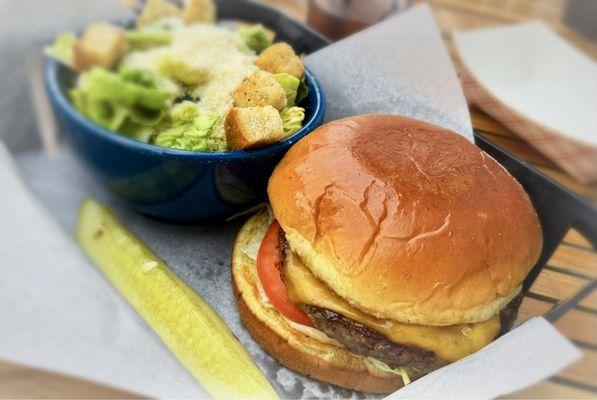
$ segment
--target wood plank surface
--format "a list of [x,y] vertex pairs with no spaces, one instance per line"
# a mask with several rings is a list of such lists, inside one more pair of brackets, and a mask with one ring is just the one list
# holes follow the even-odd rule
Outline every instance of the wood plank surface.
[[[588,348],[592,346],[597,346],[597,335],[594,334],[597,332],[597,318],[593,315],[584,311],[574,309],[566,314],[554,324],[561,333],[572,340],[579,342],[586,343]],[[533,317],[546,314],[555,304],[534,298],[526,297],[519,311],[519,315],[516,323],[519,324]]]
[[579,382],[585,385],[597,388],[597,351],[583,349],[583,356],[581,360],[559,373],[558,376],[573,382]]
[[565,236],[563,241],[565,244],[580,248],[582,248],[590,250],[594,250],[594,248],[588,240],[584,237],[577,231],[575,229],[571,229]]
[[[588,281],[584,279],[550,270],[545,269],[539,276],[531,288],[531,293],[560,300],[568,298],[580,290]],[[588,298],[582,301],[585,306],[597,309],[597,302],[592,298]]]
[[[541,19],[591,57],[597,59],[597,45],[585,39],[561,22],[567,0],[429,0],[430,4],[451,56],[456,57],[450,33],[455,30],[465,30],[525,21],[531,19]],[[506,397],[511,398],[597,398],[597,293],[594,292],[554,324],[559,331],[577,344],[583,353],[582,359],[554,377]],[[531,296],[524,299],[517,322],[522,323],[532,317],[545,314],[558,302],[572,295],[592,278],[597,278],[597,254],[591,244],[575,230],[571,230],[548,263],[549,267],[539,277],[531,289]],[[0,360],[0,398],[131,398],[135,396],[128,393],[61,375],[20,366]],[[472,108],[471,115],[473,126],[483,135],[517,156],[533,164],[537,169],[593,204],[597,204],[597,183],[583,185],[575,181],[552,162],[507,128],[478,108]],[[296,19],[304,21],[307,13],[307,0],[263,0],[278,7]]]
[[595,399],[595,394],[584,390],[575,388],[565,384],[556,383],[549,381],[545,381],[520,391],[504,397],[504,398],[519,399]]
[[139,398],[139,396],[130,393],[55,373],[24,367],[16,364],[5,362],[0,362],[0,398],[14,398],[19,399],[42,398],[52,398],[75,399],[81,398],[96,399],[126,399]]
[[558,248],[549,261],[549,265],[576,272],[592,278],[597,278],[597,254],[589,249],[584,249],[566,245],[563,245]]

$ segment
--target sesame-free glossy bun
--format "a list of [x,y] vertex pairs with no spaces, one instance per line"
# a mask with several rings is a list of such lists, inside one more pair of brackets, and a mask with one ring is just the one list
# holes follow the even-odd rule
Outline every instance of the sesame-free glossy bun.
[[268,192],[273,211],[285,232],[290,245],[317,277],[354,306],[378,317],[414,324],[439,326],[484,321],[498,313],[519,291],[521,283],[540,255],[542,244],[542,232],[536,213],[525,191],[494,159],[456,133],[428,123],[400,116],[384,115],[361,115],[331,122],[319,128],[293,146],[276,168],[269,182]]

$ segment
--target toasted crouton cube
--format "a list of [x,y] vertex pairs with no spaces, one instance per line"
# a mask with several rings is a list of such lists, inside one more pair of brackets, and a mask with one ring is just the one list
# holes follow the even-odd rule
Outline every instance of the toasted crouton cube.
[[280,111],[287,107],[287,97],[284,89],[277,81],[273,74],[265,71],[258,71],[243,81],[232,94],[234,102],[234,106],[239,107],[261,107],[270,105]]
[[74,47],[73,62],[74,69],[78,71],[84,71],[96,66],[107,69],[111,68],[118,59],[125,53],[127,42],[124,32],[121,28],[105,23],[97,23],[89,26],[81,38],[76,43]]
[[137,27],[141,27],[151,23],[159,19],[169,17],[175,17],[182,18],[182,10],[176,5],[167,0],[147,0],[146,3],[137,19],[136,23]]
[[258,147],[273,143],[282,140],[284,136],[283,123],[279,113],[274,107],[268,105],[264,107],[233,107],[229,112],[226,118],[225,125],[226,137],[229,148],[233,150],[246,149]]
[[299,79],[303,78],[304,71],[304,67],[301,59],[295,53],[291,46],[286,43],[276,43],[265,49],[259,56],[255,62],[256,65],[262,69],[274,74],[285,72]]
[[185,24],[202,23],[211,23],[215,22],[216,16],[216,8],[212,0],[185,0],[183,12],[183,20]]

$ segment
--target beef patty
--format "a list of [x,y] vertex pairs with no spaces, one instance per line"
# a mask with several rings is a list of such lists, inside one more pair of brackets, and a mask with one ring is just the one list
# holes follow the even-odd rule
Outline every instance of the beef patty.
[[[434,352],[421,349],[417,347],[398,344],[391,341],[384,335],[364,325],[330,310],[308,305],[301,306],[313,322],[316,328],[322,331],[328,336],[337,340],[347,347],[351,352],[362,356],[375,358],[394,368],[401,366],[409,366],[408,372],[422,375],[441,367],[447,363],[437,357]],[[410,376],[415,379],[418,376]]]
[[[330,310],[310,305],[302,305],[303,310],[307,313],[317,329],[323,332],[328,336],[339,341],[355,354],[376,359],[382,361],[391,367],[408,366],[408,371],[413,379],[426,374],[449,363],[437,357],[434,352],[411,346],[396,343],[391,341],[384,335],[362,324]],[[516,297],[501,311],[500,316],[501,327],[499,336],[510,330],[516,317],[523,296],[521,294]]]
[[[400,344],[391,341],[384,335],[362,324],[330,310],[310,305],[299,305],[307,313],[317,329],[323,332],[328,336],[337,340],[354,353],[366,357],[371,357],[381,361],[393,368],[404,366],[409,366],[408,371],[412,378],[415,379],[449,363],[437,357],[435,352],[422,349],[417,347]],[[501,327],[498,336],[502,335],[510,330],[517,316],[523,297],[522,293],[513,299],[500,313],[500,319]],[[290,249],[282,229],[280,235],[280,250],[282,259],[290,254]]]

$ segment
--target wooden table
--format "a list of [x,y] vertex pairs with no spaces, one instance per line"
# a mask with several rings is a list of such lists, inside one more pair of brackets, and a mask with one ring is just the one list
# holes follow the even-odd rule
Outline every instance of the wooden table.
[[[534,18],[542,19],[592,57],[597,59],[597,46],[570,31],[561,21],[565,0],[430,0],[431,5],[449,50],[453,53],[450,32],[455,29],[468,29],[521,21]],[[597,398],[597,292],[593,292],[554,325],[583,351],[583,359],[555,376],[508,397],[521,398]],[[532,288],[521,308],[518,323],[546,312],[559,302],[573,294],[589,280],[597,276],[597,252],[578,232],[570,231]],[[64,376],[0,362],[0,397],[123,398],[136,397],[131,394]],[[593,204],[597,204],[597,184],[583,185],[576,182],[559,168],[506,128],[478,109],[471,109],[473,125],[479,132],[517,156],[530,162],[538,169],[585,198]],[[295,18],[305,20],[307,4],[305,0],[265,0],[280,7]]]

